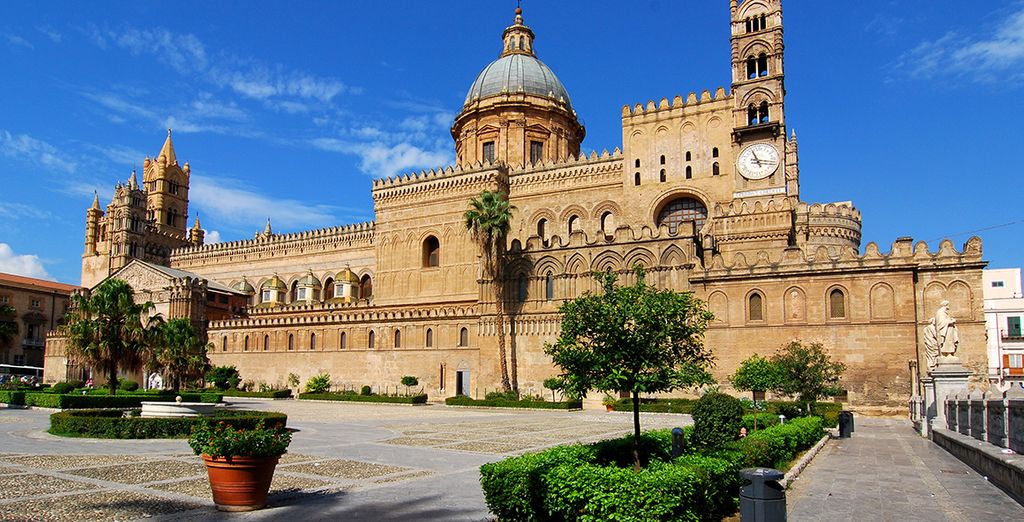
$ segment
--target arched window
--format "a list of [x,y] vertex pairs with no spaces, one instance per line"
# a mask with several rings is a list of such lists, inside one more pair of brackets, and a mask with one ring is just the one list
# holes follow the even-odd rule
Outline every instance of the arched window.
[[661,165],[665,165],[666,163],[666,159],[665,155],[661,155],[660,158],[660,163]]
[[634,184],[635,186],[639,186],[641,183],[640,173],[638,171],[634,176]]
[[298,298],[298,291],[297,280],[292,283],[290,292],[289,303],[294,303]]
[[394,348],[401,348],[401,331],[397,329],[396,329],[394,333]]
[[226,352],[227,350],[227,336],[223,336],[222,339],[222,352]]
[[683,197],[674,200],[665,205],[660,212],[657,222],[657,226],[668,225],[670,231],[673,235],[681,222],[695,221],[697,231],[702,227],[707,217],[707,209],[701,202],[693,198],[687,197]]
[[752,31],[752,22],[749,18],[745,20],[745,28],[747,33],[753,32]]
[[748,106],[748,118],[749,125],[758,125],[759,120],[757,108],[752,104]]
[[316,349],[316,334],[311,332],[310,337],[309,349],[312,351]]
[[758,109],[758,116],[760,123],[769,123],[769,106],[767,101],[763,101],[760,105]]
[[545,280],[545,298],[549,301],[553,300],[554,296],[554,282],[553,273],[549,271],[546,275]]
[[517,283],[518,291],[517,295],[518,299],[518,302],[525,302],[528,294],[528,280],[525,274],[521,274],[518,278]]
[[569,218],[568,223],[568,230],[570,234],[580,231],[580,217],[574,215]]
[[293,334],[289,334],[287,348],[289,351],[294,350],[294,336]]
[[660,180],[661,182],[665,182],[666,180],[666,171],[665,169],[661,169],[660,172]]
[[371,298],[373,294],[372,285],[372,280],[369,274],[362,276],[360,283],[360,299],[366,299]]
[[428,328],[426,331],[425,342],[425,346],[428,348],[433,347],[433,332],[431,328]]
[[339,332],[339,350],[343,350],[346,349],[347,340],[347,336],[346,332],[342,331],[343,332]]
[[757,60],[757,70],[758,76],[763,77],[768,75],[768,58],[765,53],[761,53]]
[[537,226],[537,234],[543,241],[547,241],[547,233],[546,228],[547,220],[542,218],[538,221]]
[[718,158],[719,156],[719,149],[716,147],[714,147],[712,153],[712,157],[714,158]]
[[268,352],[269,348],[269,335],[265,335],[263,341],[263,350]]
[[429,236],[423,241],[422,256],[422,267],[439,267],[439,252],[440,254],[439,240],[433,236]]
[[687,166],[685,172],[685,178],[688,179],[692,179],[692,168],[691,166]]
[[605,233],[610,235],[614,231],[613,214],[609,211],[605,211],[601,216],[601,228]]
[[249,337],[245,335],[244,340],[243,351],[249,351]]
[[713,165],[713,175],[716,176],[720,175],[720,167],[719,162],[714,162]]
[[757,66],[755,57],[749,57],[746,61],[746,67],[747,79],[755,79],[757,76],[757,72],[756,68]]
[[335,284],[333,278],[327,277],[324,283],[323,297],[325,301],[331,298],[335,297]]
[[755,292],[750,295],[748,299],[748,321],[764,321],[764,307],[763,298],[760,293]]
[[459,347],[468,347],[469,335],[468,330],[465,326],[460,329],[459,340]]
[[635,168],[640,168],[640,159],[636,159],[635,162]]
[[368,336],[368,349],[373,349],[375,344],[375,332],[372,330],[370,330]]
[[829,295],[829,317],[833,319],[840,319],[846,317],[845,294],[841,289],[836,288],[831,291]]
[[688,150],[685,154],[685,160],[687,161],[691,161],[691,152],[689,151]]

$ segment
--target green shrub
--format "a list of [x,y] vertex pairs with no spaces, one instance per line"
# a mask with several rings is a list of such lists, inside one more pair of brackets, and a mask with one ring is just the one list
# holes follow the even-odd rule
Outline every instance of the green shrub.
[[66,383],[72,386],[72,389],[77,389],[84,388],[85,386],[85,382],[81,380],[70,380],[65,382],[68,382]]
[[226,397],[241,397],[264,398],[274,398],[272,399],[288,398],[292,397],[292,389],[256,391],[246,391],[229,389],[222,391],[216,392]]
[[693,410],[695,443],[706,448],[714,448],[737,439],[742,425],[743,408],[739,399],[723,393],[715,392],[708,392],[697,403]]
[[365,385],[363,386],[362,386],[360,391],[360,395],[365,396],[371,396],[372,394],[372,389],[369,385]]
[[[640,408],[640,412],[691,414],[696,403],[696,400],[688,399],[641,399]],[[614,411],[633,411],[632,399],[628,398],[623,398],[614,403],[613,408]]]
[[272,457],[284,454],[291,441],[291,433],[282,427],[268,427],[261,421],[254,427],[242,430],[229,426],[225,423],[201,418],[193,426],[188,443],[196,455],[207,455],[213,457]]
[[758,430],[763,429],[779,424],[778,416],[774,414],[765,412],[760,412],[756,413],[749,413],[742,416],[742,426],[748,430],[748,433]]
[[340,393],[301,393],[298,399],[309,400],[320,400],[381,403],[412,404],[425,404],[428,398],[426,394],[407,396],[375,395],[359,395],[349,392],[344,392]]
[[121,379],[118,383],[118,388],[129,392],[133,392],[139,389],[139,383],[133,380],[129,379]]
[[[184,417],[172,418],[139,416],[139,410],[70,410],[63,412],[55,413],[50,416],[51,422],[50,433],[55,435],[81,437],[124,439],[174,438],[187,437],[199,417]],[[262,420],[269,426],[284,427],[287,422],[287,415],[277,412],[239,411],[219,411],[211,419],[232,427],[242,429],[250,429]]]
[[74,386],[67,382],[58,382],[51,387],[50,390],[51,393],[61,394],[65,394],[70,392],[74,390]]
[[[600,465],[611,465],[621,467],[627,467],[632,466],[634,461],[632,454],[633,435],[628,435],[621,438],[601,441],[591,445],[597,453],[594,462]],[[640,446],[641,464],[645,466],[652,461],[667,461],[671,459],[671,430],[657,430],[641,433]]]
[[519,395],[515,390],[511,390],[507,392],[499,391],[495,391],[489,392],[485,394],[485,400],[497,400],[516,401],[520,399]]
[[[151,394],[120,394],[111,396],[106,394],[59,394],[40,392],[25,393],[23,403],[30,406],[61,409],[110,408],[139,408],[142,401],[165,402],[173,402],[176,397],[173,393]],[[223,397],[218,393],[180,393],[184,402],[220,403]]]
[[489,399],[479,400],[464,396],[445,398],[445,404],[455,406],[497,407],[512,408],[551,409],[562,409],[569,410],[582,408],[582,403],[579,401],[572,401],[554,402],[531,400],[511,400],[504,398]]
[[223,390],[236,388],[241,380],[237,368],[233,366],[218,366],[209,370],[206,375],[206,380],[216,388]]
[[0,390],[0,403],[11,405],[16,405],[20,406],[25,405],[25,398],[26,392],[14,390]]
[[321,394],[329,392],[331,387],[331,377],[329,373],[325,372],[321,372],[321,373],[310,378],[306,383],[305,390],[308,393],[317,394]]
[[757,431],[735,444],[735,448],[743,454],[741,463],[742,467],[783,467],[800,452],[809,448],[818,442],[824,434],[822,420],[817,417],[805,417],[792,420],[780,425]]
[[553,468],[562,465],[575,466],[592,461],[596,455],[593,447],[578,445],[554,447],[539,453],[527,454],[480,466],[481,485],[485,495],[485,501],[490,511],[500,520],[505,522],[528,521],[548,518],[544,505],[546,490],[542,477]]
[[[826,402],[815,402],[812,407],[812,415],[822,418],[825,427],[830,428],[834,428],[838,426],[838,416],[842,409],[842,403]],[[788,419],[794,419],[806,416],[806,409],[805,404],[791,401],[772,401],[767,403],[767,411],[779,415],[783,415]]]

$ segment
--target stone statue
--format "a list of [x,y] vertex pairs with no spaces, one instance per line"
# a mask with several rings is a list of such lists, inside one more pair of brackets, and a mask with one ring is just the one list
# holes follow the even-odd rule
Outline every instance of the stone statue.
[[957,350],[959,339],[955,319],[949,315],[949,301],[943,300],[935,314],[934,320],[935,322],[936,338],[938,341],[939,354],[943,356],[954,356]]
[[935,323],[935,318],[932,318],[924,329],[924,334],[923,332],[927,368],[930,373],[936,366],[939,353],[939,344],[937,338]]

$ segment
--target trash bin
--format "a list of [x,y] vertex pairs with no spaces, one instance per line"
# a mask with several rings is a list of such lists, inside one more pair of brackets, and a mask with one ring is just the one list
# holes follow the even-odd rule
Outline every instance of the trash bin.
[[785,491],[779,482],[784,476],[783,472],[770,468],[745,468],[739,472],[744,482],[740,490],[740,522],[783,522],[787,519]]
[[838,422],[839,434],[840,438],[848,438],[851,436],[853,429],[853,412],[846,410],[840,411]]

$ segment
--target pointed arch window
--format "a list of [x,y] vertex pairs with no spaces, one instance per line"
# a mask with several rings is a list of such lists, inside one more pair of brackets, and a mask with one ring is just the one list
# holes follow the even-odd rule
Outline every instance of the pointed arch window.
[[760,78],[768,75],[768,56],[764,53],[760,53],[757,59],[757,74]]
[[757,60],[753,57],[749,57],[746,61],[746,69],[747,79],[753,79],[757,78]]
[[748,117],[747,117],[749,125],[757,125],[759,120],[758,112],[757,108],[754,104],[748,105]]
[[829,294],[829,317],[832,319],[841,319],[846,318],[846,297],[844,292],[840,288],[835,288]]
[[692,179],[692,168],[691,166],[687,166],[685,172],[685,178],[688,179]]
[[369,274],[363,276],[360,280],[360,299],[367,299],[371,298],[373,294],[373,290],[372,279]]
[[690,151],[687,151],[685,154],[685,159],[687,162],[691,161],[692,156]]
[[397,328],[394,333],[394,348],[401,348],[401,331]]
[[347,340],[347,336],[346,332],[342,331],[340,332],[339,333],[339,350],[343,350],[346,349]]
[[468,347],[469,335],[468,330],[465,326],[460,329],[459,340],[459,347]]
[[422,266],[425,267],[438,267],[440,251],[439,240],[434,236],[429,236],[424,240],[422,252],[423,261]]
[[517,292],[518,301],[521,303],[526,301],[528,294],[528,280],[525,274],[520,274],[517,281],[518,293]]
[[227,336],[223,336],[222,339],[222,352],[226,352],[227,350]]
[[428,349],[429,348],[433,347],[433,331],[431,328],[427,328],[425,338],[425,345]]
[[548,271],[545,277],[545,296],[546,300],[550,301],[554,299],[554,282],[553,273],[550,271]]
[[769,123],[769,105],[767,101],[763,101],[758,108],[758,117],[760,123]]
[[747,316],[749,321],[763,321],[765,316],[764,311],[764,300],[762,295],[758,292],[753,292],[748,298],[748,312]]
[[640,159],[635,159],[635,168],[640,168],[640,164],[641,165]]
[[665,169],[661,169],[660,172],[660,182],[665,182],[667,178]]
[[614,226],[613,219],[613,215],[611,211],[605,211],[601,216],[601,228],[606,235],[610,235],[613,231]]
[[660,158],[660,163],[661,165],[665,165],[666,163],[666,159],[665,155],[661,155]]
[[635,186],[639,186],[641,184],[641,180],[640,173],[636,172],[634,176],[634,184]]
[[375,331],[371,330],[368,335],[368,349],[373,349],[375,344]]
[[244,340],[243,351],[249,351],[249,336],[245,335]]
[[540,237],[542,241],[547,242],[547,232],[546,228],[547,220],[542,218],[538,221],[537,226],[537,233],[538,237]]
[[312,351],[316,349],[316,334],[311,332],[310,336],[310,340],[309,347],[310,351]]
[[720,167],[719,162],[714,162],[712,167],[714,177],[720,175]]
[[718,158],[720,154],[719,155],[719,151],[718,147],[714,147],[712,151],[712,157],[714,158]]
[[287,349],[290,351],[294,350],[294,336],[293,334],[289,334],[288,339]]
[[263,341],[263,351],[269,351],[269,335],[265,335]]

